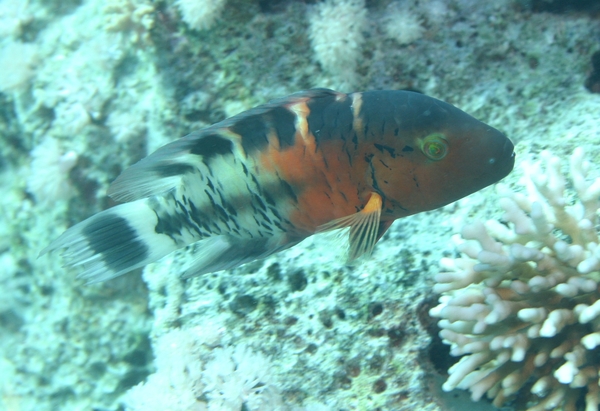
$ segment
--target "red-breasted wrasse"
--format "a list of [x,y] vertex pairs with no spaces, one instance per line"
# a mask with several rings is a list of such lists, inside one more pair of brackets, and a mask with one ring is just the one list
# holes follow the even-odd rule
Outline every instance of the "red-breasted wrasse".
[[319,231],[349,227],[349,259],[371,253],[375,245],[395,219],[446,205],[500,180],[512,170],[515,158],[512,143],[505,135],[449,104],[421,94],[407,91],[371,91],[346,94],[326,89],[312,89],[274,100],[188,135],[164,146],[124,171],[109,188],[109,195],[121,204],[101,212],[70,228],[41,252],[62,249],[67,266],[82,266],[82,276],[92,282],[110,279],[154,261],[180,248],[187,247],[193,261],[182,275],[190,276],[232,268],[290,247]]

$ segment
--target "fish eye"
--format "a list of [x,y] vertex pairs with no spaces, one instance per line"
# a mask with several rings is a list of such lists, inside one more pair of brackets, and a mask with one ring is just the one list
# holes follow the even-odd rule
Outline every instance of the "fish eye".
[[448,143],[442,134],[438,133],[434,133],[427,136],[421,142],[421,150],[425,156],[432,160],[437,161],[441,160],[447,155],[449,148]]

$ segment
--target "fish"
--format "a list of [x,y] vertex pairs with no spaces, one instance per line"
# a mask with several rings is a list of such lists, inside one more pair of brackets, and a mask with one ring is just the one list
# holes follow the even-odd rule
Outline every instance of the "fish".
[[375,245],[396,219],[444,206],[496,182],[508,175],[515,165],[514,145],[503,133],[447,103],[417,92],[397,90],[381,90],[347,93],[321,88],[307,90],[276,99],[171,142],[123,171],[109,187],[107,194],[120,204],[100,212],[68,229],[44,249],[41,254],[61,249],[65,266],[81,268],[79,276],[91,283],[111,279],[155,261],[184,247],[191,261],[180,274],[184,278],[234,268],[248,262],[263,258],[293,246],[315,233],[348,228],[348,260],[372,253]]

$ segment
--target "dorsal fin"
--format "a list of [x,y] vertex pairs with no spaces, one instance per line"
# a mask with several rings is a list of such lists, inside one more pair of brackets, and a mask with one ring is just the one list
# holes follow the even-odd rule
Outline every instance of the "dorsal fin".
[[269,143],[266,136],[268,130],[275,129],[282,145],[289,144],[295,133],[294,125],[295,115],[284,107],[304,99],[337,96],[341,94],[332,90],[321,88],[303,91],[273,100],[268,103],[243,112],[204,129],[192,133],[160,148],[150,155],[128,168],[111,184],[108,193],[114,200],[126,202],[164,193],[175,188],[182,183],[182,178],[188,173],[201,172],[198,165],[217,155],[226,155],[234,152],[234,141],[232,141],[231,133],[240,135],[242,147],[247,154],[261,149]]
[[110,186],[108,193],[114,200],[127,202],[155,195],[159,195],[175,188],[182,183],[182,179],[186,174],[199,172],[199,164],[205,163],[213,156],[233,153],[233,142],[215,125],[206,129],[188,135],[160,148],[150,155],[125,170]]
[[[314,89],[305,90],[297,92],[287,96],[274,99],[270,101],[263,106],[283,105],[290,104],[303,99],[313,99],[317,98],[338,97],[344,94],[337,91],[325,88],[312,88]],[[260,106],[256,108],[263,107]]]

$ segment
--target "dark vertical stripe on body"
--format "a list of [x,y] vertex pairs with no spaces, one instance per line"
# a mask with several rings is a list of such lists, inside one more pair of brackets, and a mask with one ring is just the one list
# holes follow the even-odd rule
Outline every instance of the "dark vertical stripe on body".
[[191,154],[199,155],[202,156],[205,161],[207,161],[216,156],[231,154],[233,151],[233,145],[231,141],[217,134],[209,134],[196,140],[190,141],[193,143],[189,148]]
[[232,124],[229,128],[231,131],[241,136],[242,147],[247,154],[251,154],[257,151],[262,151],[268,144],[268,129],[263,114],[255,114],[253,115],[243,116]]
[[348,97],[342,100],[337,100],[335,95],[328,95],[328,96],[309,99],[307,105],[310,111],[307,119],[309,131],[314,135],[317,145],[321,142],[336,139],[345,139],[349,137],[353,124],[352,99]]
[[295,127],[296,115],[284,106],[275,106],[271,108],[262,107],[260,111],[255,114],[251,114],[242,116],[230,125],[229,129],[242,137],[242,147],[247,154],[251,154],[256,151],[261,151],[265,149],[269,142],[267,137],[272,130],[278,139],[281,150],[294,145],[296,129]]
[[270,126],[275,130],[279,143],[280,149],[285,149],[294,146],[295,141],[296,127],[295,128],[296,114],[284,107],[274,107],[269,113]]
[[[396,119],[395,110],[398,102],[393,99],[394,95],[389,91],[370,91],[362,93],[362,103],[359,116],[360,115],[363,121],[365,137],[371,139],[385,133],[385,129],[390,127],[394,130],[397,129],[396,121],[400,122],[405,119]],[[402,115],[400,110],[396,115]]]

